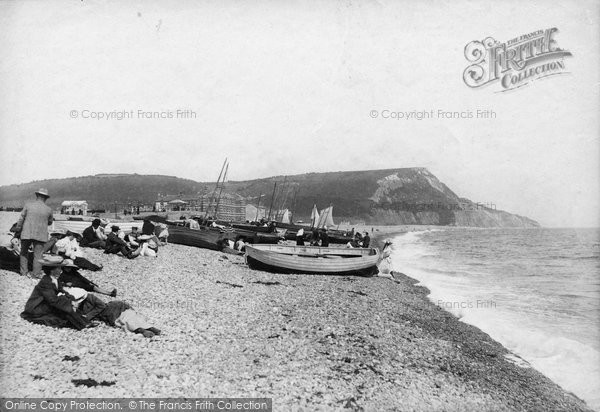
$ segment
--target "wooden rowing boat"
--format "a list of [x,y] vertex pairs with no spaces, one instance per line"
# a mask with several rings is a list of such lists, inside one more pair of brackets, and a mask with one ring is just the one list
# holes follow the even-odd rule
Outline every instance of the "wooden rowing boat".
[[246,245],[246,262],[251,268],[280,273],[297,273],[343,275],[371,275],[376,273],[376,267],[380,257],[379,249],[375,249],[306,246],[278,245],[254,244],[256,245]]

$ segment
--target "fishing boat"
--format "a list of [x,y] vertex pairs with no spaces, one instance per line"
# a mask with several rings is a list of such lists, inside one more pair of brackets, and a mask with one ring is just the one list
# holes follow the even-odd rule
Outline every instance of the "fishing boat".
[[198,229],[192,229],[188,227],[176,225],[168,225],[169,236],[168,239],[169,243],[178,244],[215,250],[221,250],[222,248],[223,240],[228,238],[228,234],[221,229],[202,226]]
[[233,228],[231,234],[232,240],[242,239],[247,242],[258,244],[277,244],[279,240],[283,240],[285,238],[277,233],[267,233],[248,230],[241,229],[237,228]]
[[278,273],[296,273],[342,275],[371,275],[376,273],[376,267],[380,257],[379,250],[374,248],[351,248],[283,245],[276,245],[257,244],[253,245],[246,245],[246,262],[251,268]]
[[254,224],[233,222],[229,224],[235,229],[241,229],[254,232],[266,233],[270,233],[271,232],[271,228],[267,226],[261,226]]
[[293,224],[286,224],[278,223],[278,227],[286,229],[285,238],[287,240],[295,240],[297,232],[300,228],[304,229],[304,240],[309,241],[311,237],[311,231],[322,229],[327,227],[328,231],[329,244],[346,244],[353,240],[353,236],[348,232],[344,230],[337,230],[332,228],[335,226],[332,215],[333,207],[332,205],[318,212],[316,205],[314,205],[311,214],[311,225],[309,226]]

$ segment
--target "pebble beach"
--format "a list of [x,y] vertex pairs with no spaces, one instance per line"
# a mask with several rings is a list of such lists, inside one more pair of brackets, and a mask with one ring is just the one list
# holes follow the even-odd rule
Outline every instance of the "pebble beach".
[[[104,324],[87,330],[55,329],[26,322],[18,316],[37,281],[0,269],[0,397],[246,397],[273,398],[273,410],[571,410],[588,410],[584,402],[565,391],[476,328],[464,323],[427,300],[428,291],[407,275],[397,275],[398,279],[275,274],[248,269],[242,256],[171,244],[161,248],[157,258],[140,258],[132,260],[86,248],[89,260],[105,266],[101,272],[81,272],[102,287],[119,289],[117,299],[126,301],[163,331],[161,335],[149,339]],[[106,301],[113,298],[97,295]]]

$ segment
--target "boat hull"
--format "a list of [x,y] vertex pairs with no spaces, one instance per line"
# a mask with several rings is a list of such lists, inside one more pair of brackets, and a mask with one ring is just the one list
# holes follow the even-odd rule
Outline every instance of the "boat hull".
[[375,274],[380,255],[377,249],[327,248],[321,247],[274,245],[246,245],[246,261],[251,268],[278,273],[293,273],[339,275],[371,275]]
[[214,250],[221,250],[221,242],[225,235],[219,231],[204,227],[202,227],[198,230],[180,226],[169,225],[168,229],[169,233],[168,239],[169,243],[178,244]]
[[240,229],[252,232],[269,233],[272,229],[266,226],[259,226],[250,224],[242,223],[231,223],[231,226],[236,229]]
[[246,230],[237,228],[233,228],[233,229],[229,234],[229,238],[234,241],[239,238],[245,239],[245,240],[255,244],[277,244],[280,239],[283,239],[283,237],[275,233],[266,233]]

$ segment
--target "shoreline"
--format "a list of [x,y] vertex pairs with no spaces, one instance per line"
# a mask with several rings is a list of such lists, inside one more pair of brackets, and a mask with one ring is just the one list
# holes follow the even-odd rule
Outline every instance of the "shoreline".
[[[526,360],[519,355],[513,352],[494,339],[486,332],[482,330],[477,326],[466,322],[462,322],[457,315],[441,307],[440,308],[454,318],[460,323],[476,330],[484,334],[492,341],[501,347],[507,352],[504,356],[508,361],[518,366],[525,368],[530,368],[543,376],[558,386],[561,390],[585,404],[586,408],[593,410],[584,400],[575,394],[563,388],[558,384],[539,370],[535,368]],[[431,291],[427,286],[423,285],[421,281],[399,272],[395,271],[395,279],[402,278],[407,279],[417,287],[422,288],[425,292],[425,298],[432,306],[439,307],[431,298],[430,300]],[[380,235],[373,236],[374,244],[381,248],[384,242],[384,238],[392,238],[415,231],[419,231],[418,227],[412,227],[408,230],[385,233]],[[442,226],[436,226],[425,229],[426,230],[445,228]],[[467,226],[462,229],[469,229]]]
[[[149,340],[105,325],[79,332],[30,324],[18,316],[36,282],[0,269],[1,303],[1,397],[190,397],[199,396],[272,397],[274,410],[302,409],[333,410],[345,409],[484,410],[508,409],[589,410],[583,401],[568,393],[535,369],[519,367],[504,356],[511,353],[479,329],[466,324],[428,300],[428,290],[406,275],[399,275],[399,284],[384,278],[342,277],[310,275],[279,275],[247,269],[242,257],[178,245],[168,245],[160,250],[159,257],[130,260],[86,248],[91,261],[104,264],[104,271],[83,274],[100,285],[119,289],[117,300],[127,301],[164,331],[162,335]],[[111,386],[75,387],[70,379],[87,379],[115,383]],[[79,361],[64,361],[65,356],[79,356]]]

